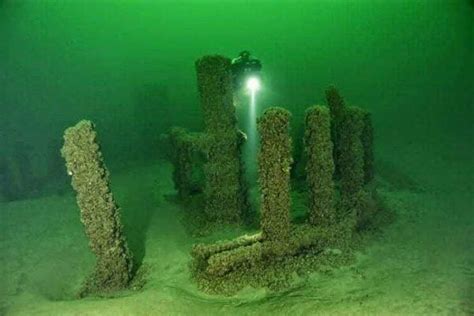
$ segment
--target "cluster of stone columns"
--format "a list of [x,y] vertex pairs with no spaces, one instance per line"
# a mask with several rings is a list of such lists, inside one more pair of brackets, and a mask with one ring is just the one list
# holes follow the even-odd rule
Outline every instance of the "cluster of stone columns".
[[[293,225],[290,219],[290,169],[292,163],[290,129],[290,113],[282,108],[268,108],[258,120],[261,146],[258,156],[259,182],[261,195],[260,214],[260,233],[250,236],[243,236],[231,241],[209,245],[199,244],[194,246],[192,253],[198,274],[208,279],[219,278],[241,267],[254,266],[260,262],[264,270],[264,261],[280,256],[292,256],[309,247],[323,248],[331,240],[348,237],[337,234],[353,229],[351,222],[344,219],[358,213],[356,209],[367,205],[360,201],[367,197],[364,187],[373,177],[372,127],[369,114],[356,107],[346,107],[335,89],[332,100],[337,100],[337,107],[312,106],[306,111],[305,122],[304,144],[306,159],[306,179],[308,187],[308,224]],[[336,199],[336,182],[339,182],[339,198]],[[331,113],[332,109],[337,109],[336,113]],[[334,141],[337,145],[337,150],[333,145]],[[337,175],[334,170],[340,170]]]
[[[205,153],[206,161],[204,168],[205,179],[204,192],[206,204],[205,211],[210,221],[229,222],[239,222],[248,205],[246,193],[246,186],[243,180],[243,167],[241,153],[242,136],[237,127],[232,95],[230,59],[220,56],[206,56],[196,61],[197,80],[204,119],[205,131],[202,137],[191,138],[181,129],[176,129],[172,134],[177,153],[174,176],[179,195],[183,198],[190,193],[191,151],[198,148]],[[342,200],[349,201],[373,178],[373,133],[370,114],[358,108],[345,106],[345,102],[336,88],[330,87],[326,92],[328,107],[316,106],[308,109],[305,118],[304,152],[307,160],[306,169],[306,179],[309,190],[309,222],[314,225],[329,225],[335,222],[338,212],[335,197],[335,181],[339,182]],[[281,191],[289,192],[289,172],[292,160],[291,153],[291,139],[282,137],[289,134],[289,112],[276,108],[266,112],[259,121],[258,127],[261,137],[261,149],[258,156],[259,172],[259,182],[262,188],[261,224],[264,236],[274,237],[273,229],[281,236],[288,235],[289,217],[282,209],[289,210],[290,206],[289,194]],[[280,186],[276,192],[263,188],[276,183]]]
[[[356,209],[366,204],[362,199],[368,198],[364,188],[373,178],[373,132],[370,114],[358,107],[345,107],[341,97],[334,97],[337,104],[330,107],[318,106],[311,107],[306,111],[305,120],[304,147],[306,159],[306,180],[308,187],[308,221],[312,226],[329,227],[351,212],[359,213],[364,211]],[[259,155],[259,179],[261,194],[261,226],[263,237],[269,240],[284,240],[288,238],[290,226],[290,188],[291,140],[289,134],[289,112],[280,108],[269,108],[258,121],[258,126],[261,137],[261,147]],[[339,181],[340,192],[340,202],[336,200],[335,180]],[[338,150],[334,149],[333,138],[338,145]],[[335,170],[339,170],[338,180]],[[332,92],[338,95],[336,89]],[[335,111],[331,117],[331,110]]]
[[362,203],[361,198],[364,194],[364,188],[373,180],[374,176],[373,127],[370,113],[360,108],[352,106],[346,106],[344,100],[335,87],[331,87],[326,90],[326,97],[331,115],[331,135],[334,146],[333,149],[333,157],[335,164],[335,174],[334,179],[339,180],[340,188],[341,202],[339,207],[344,213],[352,210]]
[[[261,146],[258,155],[258,173],[261,197],[260,212],[261,233],[250,236],[243,236],[228,242],[206,245],[201,244],[194,246],[192,253],[197,269],[208,276],[220,277],[242,266],[255,265],[270,258],[296,255],[302,249],[313,247],[324,247],[325,239],[334,238],[330,234],[343,217],[364,206],[365,188],[374,178],[373,129],[370,114],[356,107],[346,107],[344,101],[335,88],[329,88],[327,92],[328,107],[316,106],[307,109],[305,117],[304,148],[306,159],[306,180],[308,187],[308,224],[291,225],[290,209],[291,203],[290,171],[292,163],[292,141],[290,135],[290,111],[276,107],[267,109],[257,122]],[[184,200],[196,188],[192,178],[193,158],[196,152],[205,156],[204,170],[205,182],[203,190],[205,198],[205,212],[210,220],[225,223],[239,223],[248,205],[246,187],[243,178],[243,166],[241,152],[243,140],[242,133],[238,130],[233,102],[230,59],[220,56],[206,56],[196,61],[197,80],[204,118],[205,132],[192,134],[181,128],[173,128],[170,137],[174,150],[174,166],[173,178],[179,196]],[[81,294],[110,292],[127,287],[132,278],[132,256],[128,248],[120,220],[120,211],[109,188],[109,174],[104,164],[93,123],[83,120],[65,131],[62,153],[77,196],[77,201],[91,248],[97,259],[96,268]],[[340,199],[336,198],[336,182],[339,186]]]

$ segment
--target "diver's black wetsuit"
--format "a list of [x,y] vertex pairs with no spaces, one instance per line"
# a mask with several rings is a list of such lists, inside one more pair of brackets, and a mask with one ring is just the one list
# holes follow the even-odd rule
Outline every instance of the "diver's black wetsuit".
[[242,51],[237,58],[233,59],[231,67],[234,87],[235,91],[241,89],[247,76],[258,75],[262,68],[262,63],[258,59],[250,57],[250,52],[246,51]]

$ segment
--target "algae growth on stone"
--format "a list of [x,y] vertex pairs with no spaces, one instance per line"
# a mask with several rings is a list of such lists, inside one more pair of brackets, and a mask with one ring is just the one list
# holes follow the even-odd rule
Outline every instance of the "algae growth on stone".
[[204,120],[205,132],[205,141],[202,148],[207,161],[204,166],[205,182],[204,192],[205,196],[205,212],[211,221],[227,223],[236,223],[240,222],[248,206],[246,194],[247,188],[243,178],[243,162],[241,156],[242,134],[238,128],[233,101],[233,96],[230,59],[217,55],[212,56],[204,56],[196,61],[197,83]]
[[64,134],[64,145],[60,151],[65,160],[67,171],[71,178],[71,182],[76,194],[76,198],[80,211],[80,216],[89,240],[89,245],[96,258],[96,263],[94,271],[86,281],[79,295],[84,296],[90,294],[105,294],[126,288],[131,280],[133,261],[123,231],[120,215],[120,211],[110,189],[108,171],[105,166],[93,122],[83,120],[76,125],[67,129]]
[[195,176],[197,167],[198,168],[201,161],[200,157],[202,153],[205,139],[205,135],[201,133],[190,133],[183,128],[179,127],[173,127],[170,132],[169,139],[173,149],[171,158],[173,165],[173,181],[179,197],[181,200],[185,200],[190,197],[193,193],[202,191],[201,179]]
[[262,116],[258,121],[258,130],[261,136],[261,140],[260,151],[258,155],[258,174],[261,198],[261,227],[264,238],[268,240],[281,242],[287,240],[289,235],[290,219],[290,169],[292,161],[291,150],[292,143],[289,134],[289,124],[291,113],[282,108],[271,108],[266,110]]
[[[291,167],[293,163],[290,124],[291,112],[279,107],[267,108],[257,121],[257,129],[260,135],[260,148],[257,156],[260,199],[260,231],[250,235],[243,235],[232,240],[195,244],[191,252],[192,259],[191,266],[192,275],[201,290],[211,293],[231,294],[248,285],[278,289],[284,288],[293,272],[316,271],[319,263],[329,260],[335,265],[343,264],[352,258],[352,239],[373,220],[379,207],[373,182],[373,129],[369,113],[356,107],[347,107],[338,90],[332,86],[325,91],[329,107],[319,106],[308,107],[304,120],[304,148],[305,178],[300,180],[306,182],[308,203],[306,210],[308,222],[297,224],[291,222]],[[197,78],[205,129],[203,133],[191,133],[182,128],[172,128],[170,137],[174,152],[172,161],[174,166],[173,178],[180,200],[188,201],[196,185],[191,172],[198,162],[194,153],[199,153],[204,157],[203,210],[209,223],[242,224],[248,208],[247,186],[243,180],[244,171],[241,147],[245,138],[237,127],[231,82],[230,59],[215,55],[202,57],[196,61]],[[327,249],[335,249],[345,252],[337,261]],[[197,212],[188,221],[196,221]],[[195,203],[184,207],[199,208]]]
[[329,111],[326,107],[320,106],[315,106],[310,108],[306,111],[305,124],[305,133],[304,138],[306,162],[306,179],[308,187],[309,201],[309,221],[314,225],[328,225],[334,223],[336,218],[335,209],[334,183],[333,178],[334,174],[333,145],[331,140],[330,121]]

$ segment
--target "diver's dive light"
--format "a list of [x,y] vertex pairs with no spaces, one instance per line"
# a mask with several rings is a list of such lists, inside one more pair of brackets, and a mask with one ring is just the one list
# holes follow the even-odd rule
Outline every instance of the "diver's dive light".
[[260,90],[261,86],[261,84],[259,78],[255,77],[251,77],[247,79],[246,84],[246,88],[253,94],[259,90]]

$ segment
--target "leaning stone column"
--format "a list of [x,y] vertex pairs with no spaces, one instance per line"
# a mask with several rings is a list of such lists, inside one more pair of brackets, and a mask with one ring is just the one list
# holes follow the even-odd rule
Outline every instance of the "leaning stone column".
[[258,119],[258,128],[261,138],[261,142],[260,151],[258,156],[259,180],[261,195],[261,226],[263,238],[270,241],[286,241],[289,236],[290,218],[289,214],[290,210],[290,167],[292,162],[291,151],[291,139],[289,135],[289,126],[290,112],[281,108],[270,108],[265,111],[262,117]]
[[305,133],[304,137],[305,153],[307,159],[306,168],[306,177],[309,189],[309,220],[311,224],[328,226],[333,223],[335,219],[334,196],[334,187],[333,176],[334,172],[333,149],[333,145],[331,141],[329,110],[325,107],[319,106],[310,107],[306,112],[305,123]]
[[71,177],[81,215],[81,220],[84,225],[86,234],[89,239],[89,244],[96,257],[96,265],[93,273],[86,283],[84,288],[80,294],[82,296],[91,293],[100,293],[109,292],[125,288],[129,283],[132,277],[132,260],[123,231],[120,218],[120,211],[110,190],[109,183],[109,174],[104,164],[94,127],[90,121],[81,121],[76,125],[66,130],[64,136],[64,145],[61,151],[62,155],[66,161],[67,172]]
[[242,133],[237,129],[232,87],[231,70],[231,60],[221,56],[206,56],[196,61],[197,81],[204,118],[206,137],[206,152],[208,161],[204,167],[206,182],[204,191],[206,198],[206,213],[210,219],[219,222],[239,222],[247,207],[246,187],[243,180],[243,164],[241,158]]

